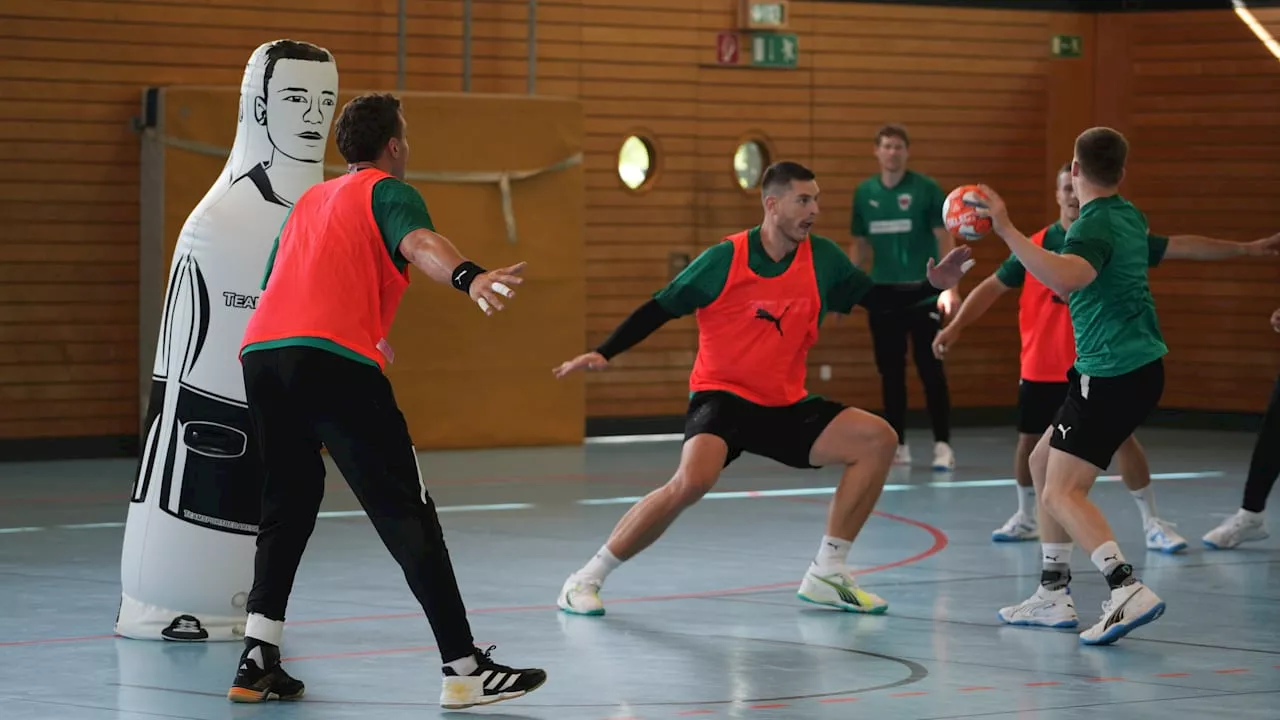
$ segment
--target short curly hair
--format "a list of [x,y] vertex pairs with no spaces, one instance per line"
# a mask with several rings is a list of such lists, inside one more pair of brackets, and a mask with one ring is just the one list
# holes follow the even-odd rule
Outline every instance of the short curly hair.
[[391,138],[401,136],[402,128],[400,114],[401,103],[397,97],[388,93],[362,95],[354,98],[346,104],[336,122],[336,141],[338,149],[348,163],[369,162],[376,161]]

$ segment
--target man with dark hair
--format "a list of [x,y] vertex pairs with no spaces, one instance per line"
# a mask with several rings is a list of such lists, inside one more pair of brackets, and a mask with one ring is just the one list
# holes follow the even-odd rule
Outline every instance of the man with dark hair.
[[599,592],[607,574],[657,540],[679,515],[714,486],[723,468],[746,451],[800,470],[838,464],[845,468],[830,507],[825,537],[797,592],[802,600],[854,612],[881,613],[888,607],[886,601],[860,588],[846,563],[848,552],[882,491],[897,444],[895,432],[885,421],[869,413],[809,393],[805,387],[807,355],[827,311],[848,314],[856,305],[879,308],[916,302],[955,285],[972,264],[968,247],[955,250],[935,266],[933,258],[922,260],[928,280],[898,287],[875,286],[831,240],[809,234],[819,212],[819,189],[813,172],[794,162],[780,162],[768,168],[762,179],[763,222],[706,250],[662,290],[631,314],[602,345],[555,368],[556,378],[580,370],[603,370],[616,355],[639,343],[671,319],[692,314],[698,319],[699,347],[690,380],[691,393],[681,462],[672,479],[630,508],[596,556],[567,579],[556,602],[568,614],[603,615]]
[[[1043,542],[1055,545],[1052,560],[1046,555],[1041,585],[1030,599],[1000,610],[1001,619],[1012,624],[1051,624],[1057,627],[1074,627],[1074,607],[1056,622],[1037,622],[1047,606],[1069,604],[1070,556],[1073,539],[1087,551],[1112,590],[1098,622],[1079,635],[1084,644],[1107,645],[1161,616],[1166,604],[1135,576],[1133,567],[1126,561],[1104,516],[1087,496],[1099,474],[1108,467],[1115,452],[1158,405],[1164,386],[1163,356],[1167,354],[1149,285],[1150,235],[1146,216],[1118,193],[1127,154],[1127,140],[1111,128],[1091,128],[1077,138],[1070,176],[1082,210],[1068,230],[1061,253],[1050,252],[1027,239],[1011,224],[1005,203],[989,186],[979,186],[985,197],[979,213],[992,218],[993,228],[1031,275],[1057,296],[1067,298],[1078,356],[1069,372],[1068,395],[1031,455],[1031,470],[1044,513],[1040,518]],[[1259,254],[1275,254],[1269,244]]]
[[[926,259],[938,259],[956,246],[942,219],[945,194],[932,177],[907,169],[909,140],[905,127],[890,124],[881,128],[873,138],[881,172],[863,181],[855,190],[851,215],[852,255],[860,269],[870,268],[870,278],[879,286],[922,282]],[[906,383],[907,345],[910,338],[917,372],[923,386],[935,442],[932,468],[946,472],[956,465],[950,442],[950,396],[943,364],[931,351],[933,341],[945,318],[950,316],[960,301],[957,289],[950,289],[938,295],[927,297],[910,306],[870,313],[868,318],[881,385],[885,417],[899,436],[895,464],[910,465],[911,457],[906,437],[907,388]]]
[[[1031,452],[1066,398],[1069,388],[1068,373],[1075,359],[1075,339],[1067,303],[1032,276],[1028,276],[1020,260],[1013,254],[967,296],[953,321],[935,338],[934,353],[941,356],[953,349],[964,329],[979,319],[1004,292],[1020,286],[1019,326],[1022,339],[1018,405],[1018,438],[1015,461],[1019,509],[1003,526],[992,533],[993,541],[1035,540],[1040,535],[1030,461]],[[1188,544],[1157,512],[1146,453],[1132,434],[1115,451],[1122,480],[1139,506],[1147,549],[1176,554]],[[1164,258],[1204,260],[1267,255],[1280,241],[1279,235],[1243,244],[1194,235],[1148,235],[1148,266],[1157,267]],[[1081,212],[1071,179],[1071,163],[1064,164],[1058,172],[1056,197],[1060,210],[1059,220],[1030,237],[1031,242],[1051,252],[1061,252],[1068,231]],[[1069,599],[1039,607],[1034,618],[1022,613],[1017,619],[1025,624],[1041,624],[1046,614],[1054,624],[1075,619],[1075,610]],[[1045,564],[1055,563],[1059,548],[1051,541],[1043,545]],[[1056,574],[1048,571],[1043,579],[1057,589]]]
[[[1016,255],[1011,254],[997,270],[975,287],[962,304],[952,322],[937,335],[932,348],[940,359],[956,345],[963,330],[981,317],[1004,293],[1013,288],[1021,288],[1018,319],[1021,337],[1020,372],[1018,387],[1018,438],[1013,458],[1019,510],[991,535],[996,542],[1017,542],[1039,538],[1036,495],[1030,469],[1030,455],[1068,394],[1068,372],[1075,358],[1075,342],[1067,303],[1026,272]],[[1148,463],[1141,446],[1132,435],[1116,451],[1122,478],[1140,508],[1148,549],[1176,552],[1186,548],[1186,541],[1173,530],[1171,524],[1157,517]],[[1030,237],[1032,243],[1054,253],[1060,251],[1080,209],[1071,178],[1071,163],[1063,164],[1056,176],[1056,200],[1060,210],[1059,219]],[[1160,263],[1170,239],[1154,235],[1149,238],[1151,266]],[[1046,563],[1056,550],[1048,543],[1044,549]],[[1060,615],[1069,605],[1064,603],[1055,606]]]
[[394,354],[386,340],[413,265],[435,282],[449,283],[475,301],[487,315],[499,310],[521,280],[524,263],[489,272],[462,256],[449,240],[435,231],[422,196],[403,180],[409,153],[405,120],[398,99],[390,95],[363,95],[348,103],[337,122],[337,144],[348,164],[348,174],[314,186],[301,196],[286,220],[269,259],[261,297],[246,330],[241,353],[247,401],[265,472],[254,584],[248,598],[245,647],[229,698],[237,703],[302,697],[304,685],[287,674],[279,662],[287,599],[323,497],[325,471],[320,446],[326,447],[423,607],[444,661],[441,705],[454,710],[518,697],[539,687],[547,675],[540,669],[515,669],[497,664],[476,648],[433,501],[427,493],[410,435],[383,370]]

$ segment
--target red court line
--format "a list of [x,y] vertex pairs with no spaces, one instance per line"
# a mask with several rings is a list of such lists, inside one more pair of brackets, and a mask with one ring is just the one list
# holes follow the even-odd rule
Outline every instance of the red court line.
[[1088,678],[1087,681],[1092,682],[1098,683],[1115,682],[1122,682],[1127,680],[1122,677],[1096,677],[1094,678]]
[[769,709],[784,708],[790,706],[786,703],[769,703],[765,704],[759,704],[750,706],[750,709]]
[[895,698],[903,698],[908,697],[923,696],[928,694],[927,692],[919,691],[915,691],[913,692],[907,692],[892,694],[888,697]]
[[1061,682],[1055,681],[1044,681],[1042,682],[1032,682],[1024,684],[1027,687],[1038,687],[1057,686],[1061,685]]
[[[916,563],[935,555],[947,547],[949,540],[946,534],[934,526],[909,518],[874,510],[873,515],[922,529],[929,533],[933,539],[931,547],[904,559],[854,571],[859,575],[866,575]],[[799,579],[778,583],[666,595],[648,596],[610,600],[610,605],[687,599],[698,599],[759,592],[798,586]],[[421,610],[412,612],[381,614],[318,619],[286,622],[287,626],[314,625],[416,618],[423,618]],[[469,615],[555,610],[559,608],[554,604],[503,606],[467,610]],[[116,635],[91,636],[2,642],[0,646],[36,645],[110,639]]]
[[966,693],[971,692],[975,692],[995,690],[995,687],[987,686],[977,686],[973,687],[969,687],[961,688],[957,691]]
[[1176,672],[1174,673],[1169,673],[1155,674],[1154,677],[1167,678],[1177,678],[1190,677],[1189,673]]
[[838,703],[855,702],[859,700],[859,698],[853,697],[844,697],[842,698],[822,698],[817,701],[821,703]]
[[1247,673],[1251,671],[1246,668],[1235,668],[1233,669],[1222,669],[1214,671],[1215,673],[1220,674],[1232,674]]

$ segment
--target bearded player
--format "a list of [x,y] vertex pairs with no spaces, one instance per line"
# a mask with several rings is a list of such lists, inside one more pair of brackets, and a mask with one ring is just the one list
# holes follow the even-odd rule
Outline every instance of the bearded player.
[[799,470],[839,464],[844,470],[830,506],[825,535],[797,593],[802,600],[854,612],[880,613],[888,609],[885,600],[860,588],[846,563],[850,548],[879,498],[899,443],[896,431],[881,417],[809,393],[805,386],[807,357],[826,312],[851,313],[855,305],[878,309],[909,306],[956,286],[972,264],[967,246],[953,250],[937,265],[929,258],[926,281],[904,286],[876,286],[832,240],[809,234],[819,211],[819,189],[813,173],[797,163],[779,161],[762,175],[763,222],[706,250],[664,289],[630,315],[601,346],[556,368],[556,378],[582,369],[602,370],[618,355],[677,317],[695,314],[699,331],[699,349],[690,380],[691,393],[681,460],[673,478],[629,509],[599,552],[565,582],[557,601],[563,612],[599,616],[605,612],[598,592],[610,572],[657,540],[675,519],[715,485],[723,468],[745,452],[763,456]]

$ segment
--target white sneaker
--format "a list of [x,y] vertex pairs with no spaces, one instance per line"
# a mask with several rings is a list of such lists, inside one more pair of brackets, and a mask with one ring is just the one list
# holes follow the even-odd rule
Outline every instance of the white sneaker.
[[560,609],[567,613],[581,615],[598,616],[606,614],[599,594],[602,582],[596,579],[573,574],[567,579],[558,597],[557,604]]
[[1172,529],[1176,526],[1172,523],[1158,518],[1154,518],[1145,527],[1146,548],[1150,550],[1157,550],[1169,554],[1177,553],[1187,548],[1188,544],[1185,539]]
[[797,594],[800,599],[811,603],[830,606],[851,612],[881,614],[887,610],[888,604],[884,599],[859,587],[852,573],[847,569],[830,572],[820,572],[812,563],[803,579]]
[[1073,628],[1078,626],[1078,615],[1068,587],[1058,590],[1049,590],[1041,585],[1031,597],[1016,605],[1001,608],[998,612],[999,618],[1008,625],[1037,626],[1053,628]]
[[893,462],[894,465],[911,465],[911,458],[909,448],[907,444],[900,444],[897,448]]
[[1113,643],[1137,628],[1158,619],[1165,610],[1165,603],[1153,592],[1139,581],[1128,585],[1112,590],[1110,598],[1102,603],[1103,613],[1097,624],[1080,634],[1080,642],[1090,645],[1105,645]]
[[1222,550],[1234,548],[1244,542],[1260,541],[1270,537],[1264,519],[1250,519],[1244,515],[1244,511],[1240,510],[1217,527],[1205,534],[1202,539],[1203,544],[1209,548]]
[[992,540],[998,542],[1016,542],[1034,540],[1039,537],[1038,524],[1034,516],[1030,516],[1019,511],[1014,514],[1002,527],[992,532]]
[[935,442],[934,455],[932,469],[942,471],[955,469],[955,460],[953,451],[949,444],[944,442]]

